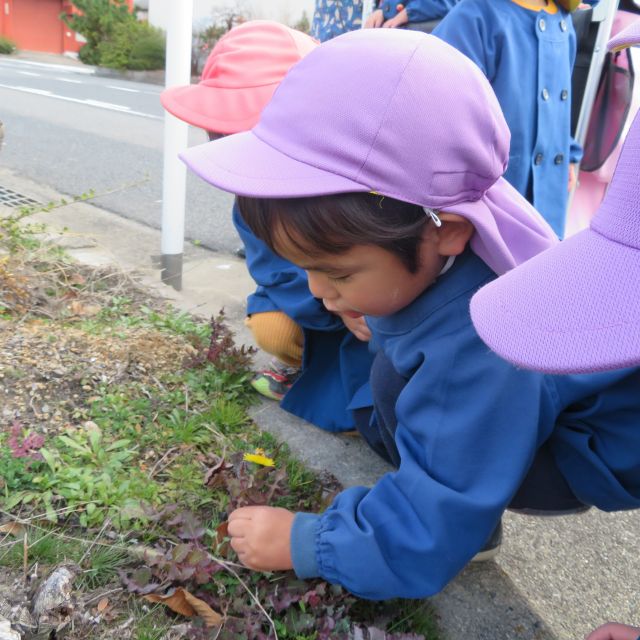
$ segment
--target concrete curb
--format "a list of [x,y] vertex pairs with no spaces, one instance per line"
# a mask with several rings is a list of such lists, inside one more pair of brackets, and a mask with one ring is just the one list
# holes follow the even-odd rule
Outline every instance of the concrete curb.
[[[638,594],[640,586],[640,511],[612,514],[592,510],[578,517],[534,518],[505,513],[503,549],[495,562],[470,565],[441,593],[431,599],[445,640],[577,640],[608,619],[640,625]],[[241,259],[187,245],[184,257],[183,291],[176,292],[160,283],[159,272],[150,258],[159,252],[160,232],[117,216],[88,203],[76,203],[37,217],[57,231],[58,241],[66,245],[71,256],[91,264],[112,264],[139,274],[144,285],[171,300],[176,307],[207,317],[225,306],[229,323],[240,342],[251,344],[251,337],[243,322],[245,297],[254,287]],[[330,435],[284,412],[266,400],[252,412],[259,426],[287,442],[295,454],[313,469],[331,471],[345,486],[370,485],[389,468],[369,452],[358,438]],[[45,202],[60,200],[61,194],[0,168],[0,185]]]

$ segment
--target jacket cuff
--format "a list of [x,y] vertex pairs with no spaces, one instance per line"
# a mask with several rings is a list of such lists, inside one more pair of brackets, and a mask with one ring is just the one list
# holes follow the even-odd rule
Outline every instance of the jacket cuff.
[[321,516],[317,514],[298,512],[294,518],[291,533],[291,554],[294,570],[298,578],[303,579],[318,577],[319,575],[318,565],[316,557],[316,538],[320,522]]

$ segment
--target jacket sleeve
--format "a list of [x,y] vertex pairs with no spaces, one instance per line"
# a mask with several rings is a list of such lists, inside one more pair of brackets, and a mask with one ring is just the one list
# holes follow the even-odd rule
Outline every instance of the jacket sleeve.
[[523,479],[541,441],[548,436],[554,422],[556,407],[541,374],[516,369],[489,352],[476,335],[463,350],[451,348],[452,339],[444,340],[438,353],[430,352],[401,393],[395,406],[398,420],[396,439],[401,459],[399,470],[384,475],[372,489],[354,487],[339,494],[329,509],[323,515],[297,514],[292,531],[292,558],[299,577],[318,575],[331,582],[339,583],[358,596],[370,599],[427,597],[441,590],[483,546]]
[[493,36],[491,28],[492,19],[483,13],[485,3],[467,2],[463,0],[453,8],[437,26],[432,34],[439,37],[463,53],[480,67],[491,83],[496,75],[496,61],[499,57],[497,41]]
[[304,271],[273,253],[267,246],[252,233],[242,218],[238,206],[234,204],[232,216],[233,222],[245,247],[247,268],[250,274],[258,286],[258,298],[267,298],[268,307],[252,309],[250,304],[248,313],[270,310],[282,310],[303,328],[324,331],[332,331],[345,327],[339,317],[327,311],[321,301],[313,297],[309,289],[306,275]]
[[410,0],[404,4],[410,23],[442,19],[453,7],[457,0]]

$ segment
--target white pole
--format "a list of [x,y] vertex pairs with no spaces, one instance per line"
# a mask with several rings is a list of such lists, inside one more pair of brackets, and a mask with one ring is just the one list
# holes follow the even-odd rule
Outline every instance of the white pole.
[[375,0],[363,0],[362,26],[363,28],[368,17],[374,10]]
[[[184,243],[185,200],[186,192],[186,167],[178,157],[178,153],[186,149],[188,144],[188,125],[165,111],[164,130],[164,153],[161,250],[162,256],[162,280],[180,291],[182,284],[182,258]],[[165,83],[166,87],[189,84],[191,76],[191,61],[193,0],[166,0],[164,4],[167,12],[166,55],[166,70]]]
[[600,23],[596,37],[592,59],[588,73],[585,90],[576,127],[575,138],[580,145],[584,145],[589,122],[598,87],[599,81],[607,51],[606,46],[607,42],[610,38],[614,18],[620,0],[603,0],[593,9],[593,21]]

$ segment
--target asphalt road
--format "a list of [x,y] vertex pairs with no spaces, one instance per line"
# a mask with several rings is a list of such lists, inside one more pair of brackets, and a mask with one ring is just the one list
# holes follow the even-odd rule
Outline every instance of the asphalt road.
[[[5,123],[5,142],[0,159],[1,165],[18,174],[72,196],[92,190],[101,195],[94,203],[108,210],[156,228],[160,228],[162,200],[163,135],[164,115],[159,99],[161,86],[95,76],[90,69],[83,67],[44,64],[5,57],[0,57],[0,119]],[[232,197],[206,184],[192,174],[188,176],[185,232],[186,238],[213,249],[226,252],[234,251],[240,244],[230,219]],[[199,144],[207,140],[202,130],[190,128],[189,145]]]

